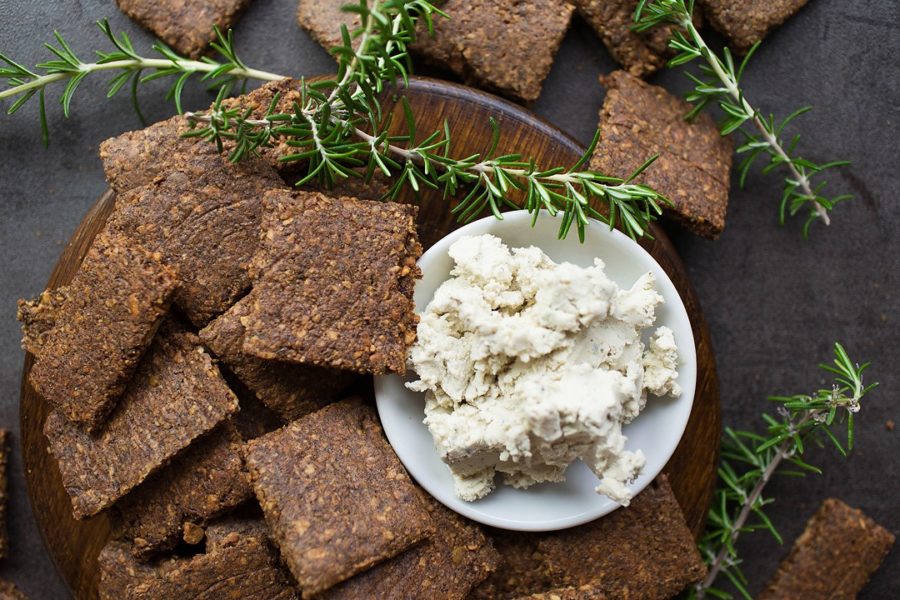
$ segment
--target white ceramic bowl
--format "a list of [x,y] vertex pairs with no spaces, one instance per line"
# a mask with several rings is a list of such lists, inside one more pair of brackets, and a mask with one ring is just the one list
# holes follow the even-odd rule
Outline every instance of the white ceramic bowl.
[[[422,313],[438,287],[448,279],[453,262],[447,253],[450,245],[463,236],[489,233],[500,238],[510,247],[538,246],[556,262],[566,261],[582,266],[590,266],[596,256],[605,262],[607,275],[622,287],[630,287],[639,276],[649,271],[656,276],[656,288],[666,301],[658,310],[654,328],[663,325],[672,328],[680,356],[678,381],[683,390],[679,399],[649,397],[646,409],[623,430],[628,438],[627,449],[642,449],[647,459],[645,469],[630,487],[635,495],[659,474],[673,453],[684,432],[692,407],[696,384],[696,355],[690,321],[683,303],[670,279],[651,255],[625,235],[593,221],[586,231],[585,243],[579,244],[574,227],[567,240],[557,240],[559,220],[542,212],[535,228],[531,227],[531,216],[525,211],[505,213],[503,221],[490,217],[471,223],[446,236],[426,252],[419,261],[423,274],[415,289],[416,311]],[[404,387],[405,380],[398,376],[384,376],[374,380],[377,406],[386,435],[405,467],[424,489],[447,507],[473,520],[499,528],[524,531],[551,531],[579,525],[605,515],[616,509],[618,504],[594,491],[598,479],[582,462],[576,462],[568,469],[566,483],[540,484],[522,491],[498,482],[497,489],[482,500],[470,503],[455,497],[450,469],[443,463],[424,424],[424,394],[411,392]]]

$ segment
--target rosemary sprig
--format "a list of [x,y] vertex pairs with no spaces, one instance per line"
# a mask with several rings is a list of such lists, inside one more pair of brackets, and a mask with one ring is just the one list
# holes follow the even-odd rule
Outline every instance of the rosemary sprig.
[[107,97],[111,98],[128,84],[134,108],[143,121],[137,95],[139,85],[159,78],[176,77],[166,96],[174,102],[178,112],[182,112],[182,90],[189,79],[195,76],[215,89],[229,89],[234,82],[250,79],[269,81],[282,79],[283,76],[247,67],[237,56],[231,31],[224,35],[216,29],[217,41],[211,44],[220,57],[220,62],[207,57],[197,61],[180,56],[163,43],[157,41],[152,48],[160,57],[150,58],[138,55],[126,32],[116,36],[105,19],[96,23],[113,47],[111,51],[97,51],[95,62],[83,62],[75,53],[60,33],[54,32],[56,43],[44,45],[57,58],[38,64],[31,70],[0,52],[0,80],[6,80],[10,87],[0,91],[0,100],[15,99],[6,114],[13,114],[34,97],[38,97],[42,137],[46,145],[49,139],[49,131],[46,114],[45,91],[52,84],[65,83],[60,99],[64,116],[69,117],[73,95],[84,79],[94,73],[113,72],[117,74],[108,82]]
[[[834,346],[834,360],[832,364],[819,364],[820,368],[835,376],[832,388],[819,390],[810,395],[776,396],[769,399],[779,404],[777,416],[763,415],[766,425],[766,435],[726,428],[719,471],[719,484],[708,516],[706,530],[700,544],[700,549],[709,566],[708,576],[691,591],[690,598],[704,598],[707,594],[719,598],[732,598],[729,593],[713,586],[720,575],[724,575],[745,599],[752,600],[747,588],[747,580],[741,571],[736,542],[741,534],[766,529],[781,543],[782,539],[763,509],[775,500],[762,495],[766,486],[776,474],[802,476],[809,472],[820,474],[821,469],[804,461],[802,457],[809,444],[829,442],[844,456],[854,447],[854,416],[860,409],[860,401],[877,383],[864,385],[863,374],[870,364],[853,363],[840,343]],[[842,443],[832,428],[840,424],[846,427],[846,442]]]
[[[393,181],[387,196],[394,200],[406,185],[417,193],[425,188],[440,190],[449,199],[464,190],[466,194],[453,210],[459,220],[467,223],[487,211],[502,220],[502,207],[520,208],[509,198],[514,190],[524,195],[523,207],[537,219],[542,209],[553,215],[561,213],[559,236],[565,239],[574,224],[581,241],[591,217],[621,228],[634,239],[649,235],[649,224],[659,216],[667,200],[651,188],[631,182],[656,159],[651,158],[625,181],[583,169],[597,143],[597,135],[586,153],[572,168],[545,168],[518,155],[496,155],[500,137],[499,125],[492,121],[493,143],[489,152],[461,158],[452,157],[450,129],[446,126],[420,137],[410,105],[401,97],[406,134],[389,136],[390,116],[383,115],[379,96],[390,84],[407,82],[410,71],[408,44],[415,40],[417,20],[425,19],[426,29],[431,31],[433,14],[442,14],[427,0],[364,0],[344,8],[360,14],[361,27],[351,33],[342,27],[343,44],[331,50],[340,58],[340,71],[335,78],[313,82],[300,81],[300,99],[290,112],[275,112],[281,98],[276,96],[262,118],[242,108],[225,108],[221,94],[210,111],[185,115],[197,128],[189,134],[209,140],[221,149],[230,146],[230,160],[237,161],[281,140],[298,151],[280,160],[306,162],[307,170],[299,185],[315,179],[329,186],[342,179],[358,176],[363,167],[366,179],[378,172]],[[607,215],[590,206],[592,198],[600,201],[608,208]]]
[[[640,0],[635,13],[635,31],[644,31],[661,24],[676,24],[669,46],[678,53],[667,63],[672,67],[700,59],[705,63],[699,66],[703,77],[686,73],[696,86],[687,96],[687,100],[695,105],[686,118],[693,118],[709,105],[716,103],[726,115],[720,125],[721,135],[727,135],[740,130],[746,140],[736,151],[745,156],[739,166],[740,186],[744,185],[749,171],[758,158],[765,157],[767,162],[761,171],[767,174],[782,166],[788,171],[780,204],[779,221],[783,226],[787,215],[793,216],[808,208],[808,215],[803,227],[803,236],[807,237],[811,224],[817,220],[830,225],[830,212],[838,203],[851,199],[850,195],[827,197],[823,192],[827,181],[814,182],[813,178],[830,169],[848,165],[848,161],[836,161],[818,164],[797,155],[796,151],[800,136],[795,134],[789,141],[783,138],[785,128],[796,118],[809,111],[812,107],[804,107],[795,111],[779,122],[771,114],[767,117],[750,104],[740,86],[741,78],[748,63],[759,46],[755,44],[737,66],[729,49],[724,47],[721,57],[711,50],[692,21],[695,0]],[[756,133],[747,128],[746,124],[752,125]]]

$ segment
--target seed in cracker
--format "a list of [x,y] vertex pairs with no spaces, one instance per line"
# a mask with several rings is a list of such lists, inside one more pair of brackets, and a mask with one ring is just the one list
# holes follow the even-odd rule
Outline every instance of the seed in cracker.
[[202,523],[240,504],[252,496],[248,478],[243,466],[241,455],[241,441],[233,425],[226,423],[193,444],[165,467],[150,477],[117,504],[119,531],[124,538],[133,542],[133,551],[137,557],[145,557],[155,552],[174,547],[181,536],[187,543],[196,544],[203,539]]
[[446,600],[463,600],[468,597],[470,591],[496,569],[499,563],[499,555],[479,527],[457,515],[417,488],[422,503],[433,519],[434,531],[432,538],[326,591],[320,598],[331,600],[368,600],[374,598],[440,598]]
[[470,84],[481,86],[524,102],[532,102],[539,97],[543,83],[550,71],[554,59],[570,23],[573,7],[567,0],[545,0],[538,2],[527,0],[448,0],[439,6],[450,18],[435,17],[433,38],[423,29],[412,49],[429,61],[452,70]]
[[352,198],[332,198],[316,192],[269,191],[265,194],[262,241],[251,267],[254,287],[247,313],[241,320],[245,328],[243,350],[264,359],[301,363],[365,373],[405,372],[407,350],[415,339],[416,317],[412,300],[413,282],[420,274],[416,261],[421,253],[415,227],[416,207],[388,202],[364,201]]
[[841,501],[833,498],[825,501],[811,519],[761,596],[759,600],[783,600],[805,598],[854,599],[860,593],[873,573],[878,569],[894,543],[895,536],[857,509],[853,509]]
[[702,0],[705,15],[710,23],[727,38],[732,49],[742,53],[747,51],[756,43],[762,40],[770,31],[783,23],[807,4],[808,0]]
[[[50,330],[38,335],[40,350],[28,379],[36,390],[69,420],[93,430],[100,426],[113,408],[132,375],[167,310],[177,282],[175,272],[163,264],[160,254],[148,252],[128,238],[103,230],[94,241],[78,271],[66,291],[67,298],[55,312],[54,324]],[[26,325],[26,345],[34,338]]]
[[200,334],[201,340],[262,403],[287,421],[292,421],[321,408],[334,400],[353,383],[357,376],[353,373],[309,365],[304,365],[261,359],[243,351],[245,331],[241,321],[248,313],[255,293],[251,293],[209,324]]
[[296,578],[305,596],[314,596],[384,560],[394,557],[431,534],[431,516],[423,507],[413,484],[385,439],[374,409],[358,400],[344,400],[289,424],[285,428],[247,443],[246,459],[254,488],[282,557]]
[[622,508],[603,518],[586,525],[550,534],[539,541],[538,550],[556,586],[594,585],[598,591],[614,598],[638,596],[650,600],[662,600],[673,597],[688,585],[702,579],[706,573],[706,568],[666,477],[662,474],[633,500],[628,508]]
[[126,15],[154,33],[177,52],[192,58],[198,58],[211,42],[215,40],[214,26],[225,32],[235,23],[240,12],[249,4],[248,0],[116,0],[118,6]]
[[608,92],[600,114],[600,140],[591,162],[591,168],[610,176],[626,178],[649,157],[658,154],[659,158],[636,181],[655,188],[675,204],[667,212],[698,235],[714,239],[724,230],[729,191],[732,156],[732,144],[728,138],[722,137],[710,115],[702,114],[693,122],[684,121],[684,116],[691,109],[690,105],[660,87],[650,85],[624,71],[617,71],[601,79]]
[[[300,594],[291,584],[288,577],[279,564],[277,556],[264,536],[247,534],[248,530],[238,528],[230,535],[220,532],[213,543],[208,542],[206,552],[188,558],[176,557],[148,563],[140,562],[132,555],[128,544],[111,540],[99,554],[100,573],[99,596],[101,600],[134,600],[150,598],[214,598],[221,600],[299,600]],[[229,537],[229,543],[220,543],[223,536]]]
[[109,506],[145,480],[196,439],[211,430],[239,408],[237,399],[227,386],[209,356],[200,347],[196,336],[182,331],[173,323],[166,323],[161,329],[108,421],[96,435],[90,435],[69,421],[58,411],[51,411],[44,426],[44,432],[50,443],[50,451],[57,459],[63,484],[71,498],[75,519],[90,516]]

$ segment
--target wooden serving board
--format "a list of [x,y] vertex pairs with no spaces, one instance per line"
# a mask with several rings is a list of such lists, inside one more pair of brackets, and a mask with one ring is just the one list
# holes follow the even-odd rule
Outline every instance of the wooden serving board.
[[[62,486],[56,462],[49,454],[42,429],[49,407],[27,382],[33,356],[25,355],[20,411],[22,444],[29,492],[34,514],[48,550],[63,577],[78,599],[96,597],[98,580],[97,555],[111,536],[110,522],[105,513],[79,522],[72,518],[70,501]],[[434,80],[416,78],[405,93],[413,108],[421,132],[430,132],[447,121],[453,134],[453,154],[463,156],[488,150],[491,139],[488,117],[494,117],[501,125],[500,154],[516,152],[536,159],[538,165],[565,166],[573,164],[584,150],[578,142],[522,108],[490,95],[468,88]],[[700,535],[715,484],[720,432],[720,410],[717,374],[708,331],[697,297],[681,261],[662,229],[654,226],[652,232],[655,239],[643,243],[671,278],[681,295],[691,319],[698,357],[698,380],[693,410],[681,443],[665,469],[691,528]],[[114,194],[108,190],[87,214],[64,250],[48,283],[49,289],[64,285],[71,280],[94,237],[104,224],[114,205]],[[419,233],[426,248],[457,226],[449,212],[450,203],[438,194],[425,193],[418,201],[420,205]],[[395,98],[390,98],[397,115],[396,124],[404,122]],[[579,243],[573,232],[572,243]]]

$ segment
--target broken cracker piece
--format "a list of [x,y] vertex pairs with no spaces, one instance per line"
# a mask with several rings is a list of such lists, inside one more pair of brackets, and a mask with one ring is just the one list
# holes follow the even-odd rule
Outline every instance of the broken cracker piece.
[[298,4],[297,17],[298,24],[304,29],[309,32],[313,39],[317,42],[327,51],[336,46],[343,45],[341,26],[345,25],[351,34],[360,27],[359,14],[340,10],[347,2],[343,0],[299,0]]
[[282,557],[296,578],[305,596],[314,596],[424,540],[432,532],[432,519],[421,503],[414,485],[384,437],[374,409],[358,400],[346,400],[331,405],[247,444],[246,459],[255,491]]
[[660,87],[651,85],[621,70],[600,79],[608,91],[600,115],[600,140],[590,164],[591,169],[613,177],[627,178],[651,156],[659,153],[659,158],[636,181],[650,186],[675,203],[666,212],[696,234],[713,239],[717,238],[724,228],[729,194],[732,147],[730,139],[722,137],[711,117],[703,112],[693,123],[683,120],[691,106]]
[[783,23],[807,4],[808,0],[701,0],[705,15],[710,23],[728,39],[731,49],[743,53],[747,52],[755,44],[763,39],[770,31]]
[[285,362],[261,359],[243,351],[245,329],[241,322],[249,313],[254,293],[250,293],[225,313],[214,320],[200,332],[200,339],[265,406],[274,411],[283,419],[291,421],[316,411],[333,401],[354,382],[357,376],[353,373],[309,365],[301,365]]
[[166,323],[158,334],[108,421],[96,435],[89,434],[70,422],[57,410],[51,411],[44,425],[44,432],[50,443],[50,450],[57,460],[64,485],[71,499],[75,518],[90,516],[109,506],[145,480],[194,440],[209,431],[238,409],[237,399],[227,386],[210,358],[199,345],[195,335],[184,332],[173,323]]
[[878,569],[894,543],[895,536],[861,512],[832,497],[826,500],[808,522],[804,531],[795,542],[789,554],[760,596],[760,600],[790,600],[800,598],[854,599],[862,591],[872,574]]
[[269,191],[264,197],[265,208],[261,246],[251,266],[254,287],[246,316],[240,318],[245,330],[243,350],[260,358],[314,365],[364,373],[405,373],[407,348],[414,342],[417,321],[412,300],[414,280],[421,275],[416,263],[422,251],[415,229],[416,207],[388,202],[374,202],[348,198],[332,198],[316,192]]
[[374,598],[439,598],[445,600],[464,600],[472,589],[498,568],[500,557],[480,528],[443,506],[418,487],[420,501],[433,518],[434,532],[432,538],[326,591],[320,596],[324,600],[368,600]]
[[[41,349],[29,374],[29,381],[39,393],[71,421],[93,430],[99,427],[116,404],[167,311],[177,283],[175,271],[163,264],[160,254],[148,252],[132,240],[104,229],[95,239],[66,291],[66,299],[56,310],[52,329],[34,336],[26,322],[25,345],[33,345],[36,338]],[[20,315],[27,319],[35,312],[20,311]],[[42,328],[32,319],[31,327]]]
[[198,544],[203,538],[202,526],[210,519],[240,504],[252,496],[248,475],[244,469],[241,454],[242,441],[231,423],[225,423],[178,455],[171,463],[150,477],[117,504],[119,532],[125,539],[132,541],[134,555],[143,558],[155,552],[173,547],[182,539],[191,544]]
[[126,15],[154,33],[177,52],[191,58],[198,58],[210,43],[215,40],[214,25],[224,33],[236,22],[239,12],[248,5],[250,0],[116,0],[117,5]]

